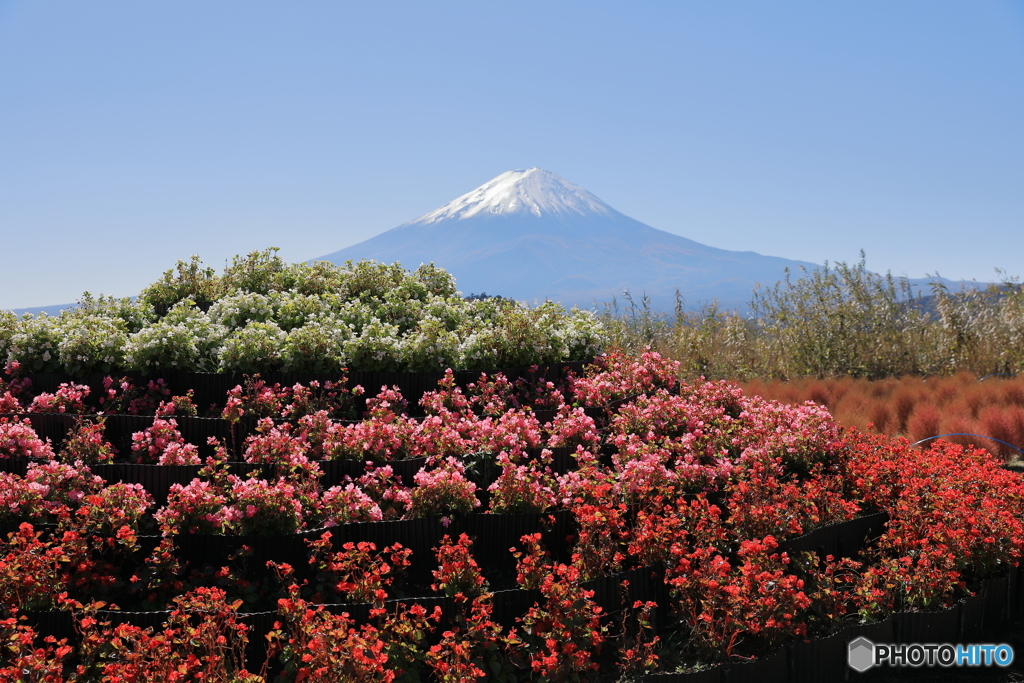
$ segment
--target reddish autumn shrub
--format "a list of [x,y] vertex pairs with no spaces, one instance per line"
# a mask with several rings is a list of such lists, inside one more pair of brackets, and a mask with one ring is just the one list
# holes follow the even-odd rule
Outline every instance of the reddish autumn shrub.
[[[912,443],[945,433],[962,432],[980,435],[955,438],[956,442],[985,449],[1003,459],[1021,456],[1019,449],[1024,449],[1024,379],[1000,377],[979,378],[967,372],[948,377],[908,377],[873,381],[845,378],[822,379],[802,378],[783,383],[754,381],[742,385],[747,393],[793,404],[811,400],[827,407],[841,425],[865,430],[870,429],[892,436],[906,436]],[[1009,447],[985,436],[1007,442]]]

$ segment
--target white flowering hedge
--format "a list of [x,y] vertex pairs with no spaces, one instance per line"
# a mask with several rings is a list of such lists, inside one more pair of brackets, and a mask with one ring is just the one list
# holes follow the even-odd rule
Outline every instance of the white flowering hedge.
[[489,369],[592,359],[601,350],[605,332],[594,314],[549,302],[533,307],[505,299],[463,300],[450,273],[429,264],[410,272],[399,265],[364,261],[337,266],[326,262],[287,264],[271,249],[235,258],[220,276],[196,257],[180,262],[134,299],[94,298],[86,292],[78,307],[57,316],[0,314],[0,354],[29,372],[66,372],[76,376],[120,370],[185,370],[203,372],[336,371],[343,367],[358,371]]

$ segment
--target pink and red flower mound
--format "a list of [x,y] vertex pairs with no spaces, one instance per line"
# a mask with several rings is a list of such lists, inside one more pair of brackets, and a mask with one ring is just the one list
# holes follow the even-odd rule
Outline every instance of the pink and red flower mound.
[[[0,680],[58,681],[323,681],[610,680],[769,656],[787,642],[825,637],[852,623],[876,622],[899,611],[937,611],[951,606],[1019,563],[1024,547],[1024,482],[984,452],[941,441],[923,452],[900,440],[838,427],[818,404],[790,406],[746,395],[728,382],[678,382],[676,365],[652,352],[636,357],[609,355],[566,383],[512,381],[499,374],[459,387],[450,373],[420,401],[424,417],[413,417],[399,389],[385,387],[367,402],[363,421],[340,421],[334,402],[341,389],[269,386],[256,378],[230,392],[222,418],[246,438],[213,440],[206,456],[183,436],[189,410],[162,408],[150,426],[134,434],[123,470],[100,422],[81,422],[60,445],[41,440],[28,419],[0,419],[0,452],[13,471],[0,473],[2,651]],[[889,516],[885,532],[840,557],[791,550],[804,534],[881,512]],[[95,476],[144,466],[170,472],[193,466],[159,506],[142,486]],[[77,630],[47,635],[40,614],[67,613]],[[126,613],[157,612],[144,624]]]

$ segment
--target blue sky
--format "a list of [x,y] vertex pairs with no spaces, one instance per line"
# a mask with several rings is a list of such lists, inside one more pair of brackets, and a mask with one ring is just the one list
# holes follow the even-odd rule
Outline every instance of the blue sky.
[[679,2],[355,3],[335,2],[34,2],[0,0],[0,226],[5,258],[0,274],[0,308],[72,302],[83,291],[129,296],[193,252],[219,268],[231,255],[274,245],[295,262],[338,250],[428,212],[506,170],[537,166],[555,171],[635,219],[710,245],[816,262],[856,259],[864,248],[871,269],[918,277],[935,272],[949,278],[995,279],[994,268],[1024,274],[1024,2]]

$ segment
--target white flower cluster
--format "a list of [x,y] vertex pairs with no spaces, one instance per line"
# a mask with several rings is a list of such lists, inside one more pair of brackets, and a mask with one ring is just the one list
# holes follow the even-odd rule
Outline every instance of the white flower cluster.
[[[346,366],[353,370],[441,370],[446,368],[480,370],[589,359],[600,352],[605,334],[597,317],[587,311],[568,311],[551,302],[532,308],[504,298],[464,301],[449,273],[430,264],[410,273],[397,264],[360,263],[339,267],[328,264],[286,266],[271,250],[237,258],[220,278],[194,258],[146,289],[137,301],[84,295],[78,308],[55,317],[0,314],[0,351],[30,372],[65,371],[78,375],[124,369],[244,372],[288,371],[335,372]],[[202,305],[187,296],[194,290]]]
[[70,373],[81,376],[94,372],[108,372],[123,365],[124,351],[127,338],[123,322],[119,319],[88,315],[70,316],[59,325],[58,357],[62,366]]

